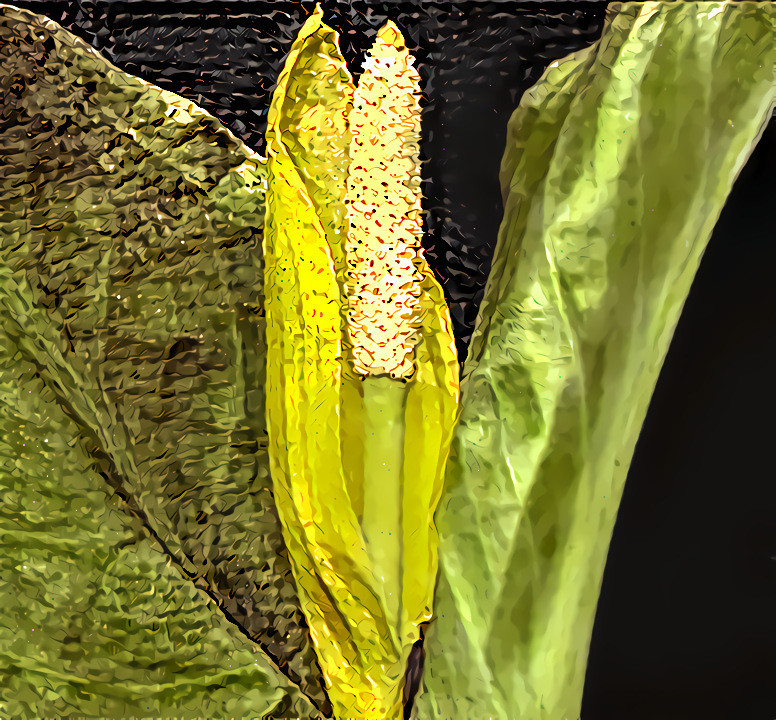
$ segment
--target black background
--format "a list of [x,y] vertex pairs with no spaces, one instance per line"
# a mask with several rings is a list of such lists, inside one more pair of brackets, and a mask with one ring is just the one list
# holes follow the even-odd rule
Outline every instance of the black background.
[[[776,354],[776,250],[772,204],[776,158],[776,125],[773,121],[738,180],[714,232],[678,326],[635,453],[612,542],[594,629],[581,720],[776,720],[776,484],[772,408],[776,408],[773,365]],[[341,32],[342,48],[353,72],[379,26],[389,17],[399,25],[418,60],[424,86],[424,205],[427,220],[426,255],[444,287],[451,308],[460,357],[465,355],[502,216],[498,176],[507,122],[522,93],[537,81],[548,63],[598,39],[607,4],[599,2],[322,2],[326,21]],[[314,4],[310,2],[100,2],[15,2],[62,23],[123,69],[193,100],[217,116],[250,146],[262,153],[268,101],[289,46]]]

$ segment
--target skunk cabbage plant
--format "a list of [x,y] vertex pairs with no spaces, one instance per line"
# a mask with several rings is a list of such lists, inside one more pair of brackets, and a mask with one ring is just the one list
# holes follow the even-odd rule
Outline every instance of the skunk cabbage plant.
[[633,449],[679,313],[721,207],[774,107],[774,5],[770,3],[612,3],[600,41],[552,65],[521,101],[510,122],[501,170],[504,216],[461,387],[448,307],[421,250],[419,74],[395,24],[382,26],[355,82],[319,9],[304,24],[287,57],[269,109],[265,160],[195,104],[120,71],[75,35],[29,12],[0,4],[0,556],[0,716],[400,718],[406,665],[425,622],[426,664],[414,715],[419,720],[578,720],[588,646],[608,544]]

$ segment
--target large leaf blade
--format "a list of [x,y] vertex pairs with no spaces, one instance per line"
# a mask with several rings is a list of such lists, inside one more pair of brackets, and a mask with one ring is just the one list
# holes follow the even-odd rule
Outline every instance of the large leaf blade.
[[261,242],[265,183],[263,161],[192,103],[119,71],[76,37],[43,18],[9,8],[2,9],[2,145],[6,160],[0,179],[4,319],[9,334],[73,418],[89,446],[97,472],[120,494],[186,576],[216,601],[223,612],[323,708],[327,702],[288,563],[269,481],[264,403],[264,328]]
[[735,177],[755,143],[774,102],[774,8],[767,4],[648,3],[613,5],[600,43],[551,67],[514,113],[501,172],[506,205],[496,254],[465,373],[461,420],[457,429],[438,517],[441,571],[435,601],[436,619],[428,636],[425,687],[417,713],[420,718],[473,717],[575,719],[579,714],[587,651],[607,549],[630,458],[670,339],[705,245]]

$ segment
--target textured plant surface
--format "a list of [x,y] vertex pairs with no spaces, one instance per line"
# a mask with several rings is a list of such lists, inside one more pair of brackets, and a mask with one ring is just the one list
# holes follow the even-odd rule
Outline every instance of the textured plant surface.
[[[296,682],[324,709],[327,703],[282,540],[269,480],[264,409],[264,332],[261,251],[265,184],[263,163],[212,118],[183,99],[120,72],[73,35],[29,13],[3,8],[0,12],[0,147],[0,287],[3,413],[0,517],[3,621],[0,632],[0,715],[38,717],[70,713],[165,715],[192,710],[212,716],[260,713],[284,698],[286,712],[314,712],[288,681]],[[287,677],[269,668],[261,649]]]
[[337,717],[400,717],[405,664],[421,622],[429,618],[436,565],[432,514],[440,493],[442,472],[457,405],[457,364],[447,309],[441,291],[420,255],[417,80],[399,33],[390,24],[381,30],[356,89],[337,47],[337,37],[316,11],[302,29],[288,58],[271,106],[268,133],[268,185],[265,254],[268,367],[267,384],[271,466],[277,501],[305,611]]
[[[406,658],[423,622],[432,619],[424,691],[416,717],[576,720],[602,568],[631,453],[671,334],[713,223],[774,102],[774,11],[772,3],[614,3],[601,42],[552,66],[514,113],[501,172],[506,214],[466,373],[463,407],[440,505],[441,567],[432,616],[436,534],[430,516],[440,497],[446,451],[457,403],[457,367],[447,307],[420,251],[418,75],[395,25],[383,25],[354,85],[332,31],[315,11],[290,51],[269,113],[268,164],[194,104],[118,70],[73,34],[29,12],[0,5],[0,649],[0,715],[10,717],[301,717],[399,717]],[[465,336],[484,262],[451,231],[448,287],[460,333]],[[458,108],[458,72],[471,74],[472,66],[438,70]],[[528,54],[534,64],[547,15],[536,22]],[[443,131],[423,146],[454,151]],[[555,58],[573,40],[570,36],[550,42]],[[442,23],[456,37],[459,18]],[[443,169],[444,152],[428,161]]]
[[435,600],[436,619],[426,637],[427,661],[417,717],[575,720],[579,715],[588,647],[609,540],[631,457],[663,359],[706,243],[735,178],[771,114],[774,102],[774,6],[769,3],[637,3],[613,6],[600,42],[551,67],[541,82],[525,95],[510,122],[509,139],[501,170],[506,212],[462,387],[462,415],[456,429],[438,520],[440,539],[440,578]]

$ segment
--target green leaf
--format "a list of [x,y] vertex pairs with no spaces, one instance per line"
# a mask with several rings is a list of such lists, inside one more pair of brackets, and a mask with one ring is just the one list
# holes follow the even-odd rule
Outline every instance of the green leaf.
[[[5,155],[0,182],[0,317],[15,352],[72,420],[90,458],[89,482],[107,482],[152,536],[155,552],[162,551],[247,636],[255,641],[284,674],[326,711],[328,702],[298,600],[277,517],[268,469],[264,384],[266,348],[264,339],[262,242],[265,181],[264,163],[216,120],[186,100],[119,71],[80,40],[49,21],[5,6],[0,13],[0,141]],[[131,603],[132,589],[116,588],[115,602]],[[178,612],[172,595],[169,606],[159,605],[159,613]]]
[[708,238],[733,183],[774,107],[774,6],[770,3],[636,3],[611,5],[603,36],[595,46],[552,64],[541,81],[526,94],[511,120],[501,179],[506,203],[496,254],[465,372],[462,406],[438,516],[441,570],[435,601],[435,619],[426,637],[425,692],[419,699],[416,717],[573,720],[579,716],[587,653],[609,541],[632,454],[663,359]]
[[4,717],[288,717],[292,715],[313,718],[312,708],[299,692],[268,663],[262,651],[221,614],[216,606],[175,568],[139,520],[129,517],[96,470],[77,424],[65,414],[54,392],[45,385],[9,335],[0,326],[0,497],[0,608],[0,714]]

